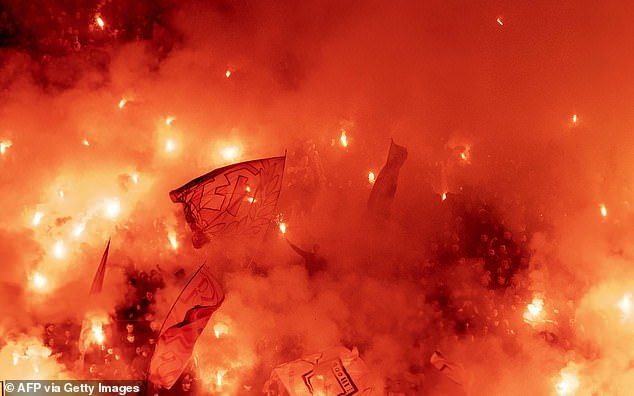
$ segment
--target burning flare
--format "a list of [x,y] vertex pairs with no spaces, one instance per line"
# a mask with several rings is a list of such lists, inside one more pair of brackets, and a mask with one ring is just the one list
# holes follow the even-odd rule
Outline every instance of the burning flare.
[[564,369],[563,369],[561,373],[561,380],[556,384],[555,389],[558,395],[563,396],[571,396],[575,394],[579,387],[580,383],[579,379],[576,374],[573,373]]
[[38,211],[34,214],[32,222],[33,227],[34,226],[38,226],[40,223],[44,215],[42,212]]
[[219,339],[221,335],[228,334],[229,329],[227,325],[223,323],[219,322],[213,326],[215,337]]
[[629,318],[631,313],[632,301],[632,294],[628,292],[623,297],[619,302],[617,305],[622,314],[623,321]]
[[606,218],[607,216],[607,209],[605,205],[606,204],[600,204],[600,212],[602,217]]
[[496,20],[499,25],[501,26],[505,25],[504,24],[500,17],[499,16]]
[[13,145],[11,140],[3,140],[1,141],[0,142],[0,154],[3,155],[6,153],[7,148],[9,148]]
[[374,184],[376,180],[375,177],[375,175],[371,170],[368,174],[368,180],[370,184]]
[[60,259],[64,257],[66,252],[65,245],[64,247],[64,242],[61,240],[57,240],[53,248],[53,254],[56,258]]
[[347,138],[346,131],[342,129],[341,136],[340,135],[340,140],[341,144],[344,148],[348,146],[348,142]]
[[543,298],[539,297],[540,296],[535,296],[530,304],[527,305],[527,311],[524,313],[523,318],[525,322],[534,326],[538,320],[542,320],[541,316],[542,314],[544,302]]
[[126,98],[122,98],[119,103],[118,106],[120,109],[124,109],[122,108],[127,104],[128,100]]
[[283,222],[282,221],[279,225],[279,229],[282,234],[285,234],[287,230],[287,224]]
[[230,146],[228,146],[221,149],[221,154],[223,158],[227,161],[233,161],[237,159],[240,151],[238,147],[234,145]]
[[168,239],[173,250],[177,250],[178,248],[178,243],[176,233],[173,231],[169,231],[168,234]]
[[102,29],[104,29],[105,25],[105,23],[101,17],[102,16],[97,15],[95,20],[98,26]]
[[42,275],[38,272],[37,272],[33,275],[32,280],[32,282],[34,287],[39,290],[43,290],[46,286],[48,281],[47,278]]

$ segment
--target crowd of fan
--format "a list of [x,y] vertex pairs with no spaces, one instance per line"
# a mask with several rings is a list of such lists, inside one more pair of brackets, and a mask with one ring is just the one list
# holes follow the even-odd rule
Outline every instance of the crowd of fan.
[[25,51],[38,60],[45,61],[51,57],[62,56],[93,48],[101,48],[108,45],[133,41],[151,40],[158,52],[165,54],[171,49],[171,38],[162,18],[167,9],[165,2],[145,0],[131,2],[122,0],[80,0],[63,2],[46,0],[41,2],[14,2],[10,5],[0,5],[0,47],[18,49]]

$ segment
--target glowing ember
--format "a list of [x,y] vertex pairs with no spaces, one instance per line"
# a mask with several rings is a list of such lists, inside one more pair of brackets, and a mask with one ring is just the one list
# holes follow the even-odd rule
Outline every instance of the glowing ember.
[[447,198],[447,194],[448,193],[444,192],[442,194],[442,201],[445,201]]
[[562,370],[561,375],[561,380],[556,384],[555,388],[558,395],[563,396],[571,396],[575,394],[579,387],[580,383],[579,378],[573,373]]
[[604,204],[600,204],[600,212],[602,217],[607,217],[607,209],[605,205]]
[[282,222],[282,223],[279,224],[279,229],[282,234],[285,234],[287,230],[287,224]]
[[231,76],[231,72],[230,70],[226,70],[225,74],[226,78],[229,78]]
[[53,250],[53,254],[56,258],[60,259],[64,257],[66,251],[63,240],[58,240],[54,245]]
[[38,211],[34,214],[32,221],[32,225],[34,226],[38,226],[40,223],[40,222],[44,215],[42,212]]
[[375,181],[375,175],[371,170],[368,174],[368,180],[370,184],[373,184]]
[[96,22],[98,26],[102,29],[104,29],[105,25],[105,23],[101,17],[99,16],[96,17]]
[[118,106],[120,109],[124,109],[122,108],[127,104],[128,100],[126,98],[122,98],[119,103]]
[[501,26],[505,25],[504,24],[501,19],[501,18],[498,17],[496,20],[499,25]]
[[348,146],[348,142],[347,138],[346,131],[342,129],[341,135],[340,138],[340,142],[343,147],[347,147]]
[[165,145],[165,151],[169,153],[172,152],[174,152],[176,148],[176,144],[173,139],[167,139]]
[[628,319],[631,313],[632,298],[632,294],[630,293],[626,293],[620,301],[619,300],[618,307],[622,314],[623,319]]
[[9,148],[13,145],[11,141],[9,140],[4,140],[0,141],[0,154],[3,155],[6,153],[7,148]]
[[175,119],[175,118],[171,116],[167,116],[165,122],[167,126],[170,126],[172,124]]
[[111,219],[117,218],[120,213],[121,209],[120,201],[116,198],[114,198],[112,199],[107,199],[105,202],[105,216]]
[[87,139],[83,139],[82,142],[83,145],[87,147],[91,145],[90,144],[88,140]]
[[178,243],[176,234],[174,231],[170,231],[168,234],[168,239],[173,250],[177,250],[178,246]]
[[227,325],[219,322],[213,326],[214,332],[216,338],[221,338],[219,337],[225,334],[228,334],[229,329]]
[[229,146],[227,147],[226,147],[221,150],[221,154],[224,159],[228,161],[233,161],[237,159],[239,154],[239,148],[236,146]]
[[572,120],[573,124],[576,124],[577,122],[577,115],[575,114],[573,114]]
[[38,272],[36,272],[33,276],[32,280],[33,284],[36,288],[41,290],[45,287],[47,283],[47,279],[42,275]]

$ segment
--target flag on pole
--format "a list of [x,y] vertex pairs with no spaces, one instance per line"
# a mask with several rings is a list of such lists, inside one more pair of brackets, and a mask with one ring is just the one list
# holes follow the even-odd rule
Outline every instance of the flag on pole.
[[193,180],[168,194],[174,203],[183,203],[186,220],[194,234],[192,238],[194,247],[199,249],[212,238],[238,234],[249,237],[255,235],[268,226],[275,215],[275,211],[282,184],[282,179],[286,156],[254,160],[235,164],[214,170]]
[[391,206],[396,192],[400,170],[407,158],[408,154],[406,147],[396,145],[392,139],[390,146],[387,161],[385,165],[381,170],[373,186],[368,203],[368,207],[371,212],[380,217],[387,218],[389,215]]
[[110,237],[101,259],[100,264],[94,277],[90,290],[89,294],[92,295],[100,293],[102,289],[104,280],[106,266],[108,255],[110,243]]
[[442,353],[438,351],[434,351],[430,358],[430,363],[437,369],[447,376],[451,380],[455,383],[464,387],[468,384],[469,379],[467,374],[463,366],[457,363],[451,361],[447,359]]
[[369,378],[369,371],[365,363],[359,356],[358,350],[354,347],[351,351],[344,347],[335,347],[320,353],[304,357],[300,359],[283,364],[273,369],[270,379],[265,386],[265,393],[275,389],[280,392],[281,388],[291,396],[310,396],[314,395],[333,396],[359,395],[370,394],[372,388],[368,386]]
[[149,380],[168,389],[178,380],[192,354],[196,341],[206,326],[212,314],[220,307],[224,300],[224,293],[219,283],[204,264],[194,275],[184,288],[169,312],[161,329],[156,347],[149,366]]

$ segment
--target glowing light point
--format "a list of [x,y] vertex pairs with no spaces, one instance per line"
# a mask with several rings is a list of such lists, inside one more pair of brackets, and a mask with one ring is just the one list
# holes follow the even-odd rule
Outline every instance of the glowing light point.
[[229,330],[227,325],[219,322],[213,326],[215,337],[219,339],[221,335],[227,334]]
[[561,376],[561,380],[556,384],[555,389],[558,395],[563,396],[570,396],[574,395],[579,387],[580,383],[578,377],[574,374],[566,371],[562,371]]
[[239,152],[239,148],[236,146],[229,146],[227,147],[226,147],[221,150],[221,154],[224,159],[228,161],[232,161],[238,158]]
[[116,199],[112,199],[106,200],[105,205],[105,215],[109,218],[113,219],[117,217],[120,213],[121,207],[119,199],[114,198]]
[[256,199],[252,197],[248,197],[247,200],[249,203],[253,203],[256,202]]
[[174,152],[176,148],[176,144],[173,139],[167,139],[165,146],[165,151],[169,153],[172,152]]
[[44,215],[42,212],[38,211],[34,214],[32,221],[33,226],[37,226],[41,223],[40,222]]
[[505,25],[504,24],[500,17],[499,16],[496,20],[499,25],[501,26]]
[[447,198],[447,194],[448,193],[444,192],[442,194],[441,200],[442,198],[442,201],[445,201]]
[[282,223],[279,224],[279,228],[281,233],[284,234],[286,233],[287,229],[287,224],[282,222]]
[[232,72],[231,71],[227,69],[225,73],[225,75],[227,79],[231,76]]
[[573,124],[575,124],[576,126],[577,122],[577,115],[575,114],[573,114],[572,119]]
[[60,259],[64,257],[66,250],[63,241],[59,240],[55,243],[55,244],[53,248],[53,254],[56,258]]
[[374,184],[376,180],[375,175],[371,170],[368,174],[368,181],[370,184]]
[[74,227],[73,235],[77,238],[82,234],[85,229],[86,225],[85,223],[81,223]]
[[65,195],[64,191],[61,188],[58,192],[58,195],[60,199],[64,199]]
[[223,381],[223,376],[225,375],[226,371],[227,370],[219,370],[217,373],[216,379],[217,385],[218,387],[222,387]]
[[33,284],[36,288],[41,290],[42,289],[46,286],[47,282],[47,280],[43,275],[38,272],[36,272],[33,276],[32,280]]
[[3,155],[5,154],[7,149],[11,147],[13,145],[11,141],[9,140],[4,140],[0,141],[0,154]]
[[120,109],[124,109],[122,108],[127,104],[128,100],[126,98],[122,98],[119,103],[118,106]]
[[348,142],[347,138],[346,131],[342,129],[342,130],[340,138],[341,145],[344,147],[346,147],[348,146]]
[[91,146],[90,145],[89,141],[87,139],[83,139],[82,142],[83,145],[87,147]]
[[99,16],[97,16],[95,20],[98,26],[102,29],[104,29],[105,25],[105,23],[101,17]]
[[175,119],[175,118],[171,116],[167,116],[165,122],[167,126],[170,126],[172,124]]
[[139,180],[139,176],[138,173],[133,173],[132,175],[131,173],[131,178],[134,184],[138,184]]
[[92,333],[94,340],[100,345],[104,344],[103,343],[105,338],[102,325],[101,323],[93,323],[92,326]]
[[171,230],[168,234],[168,239],[173,250],[177,250],[178,248],[178,243],[176,233],[172,231]]
[[623,297],[619,302],[618,304],[618,308],[619,308],[622,314],[623,319],[626,319],[630,317],[632,305],[632,294],[628,292]]
[[606,204],[600,204],[600,212],[602,217],[606,218],[607,216],[607,209],[605,205]]

